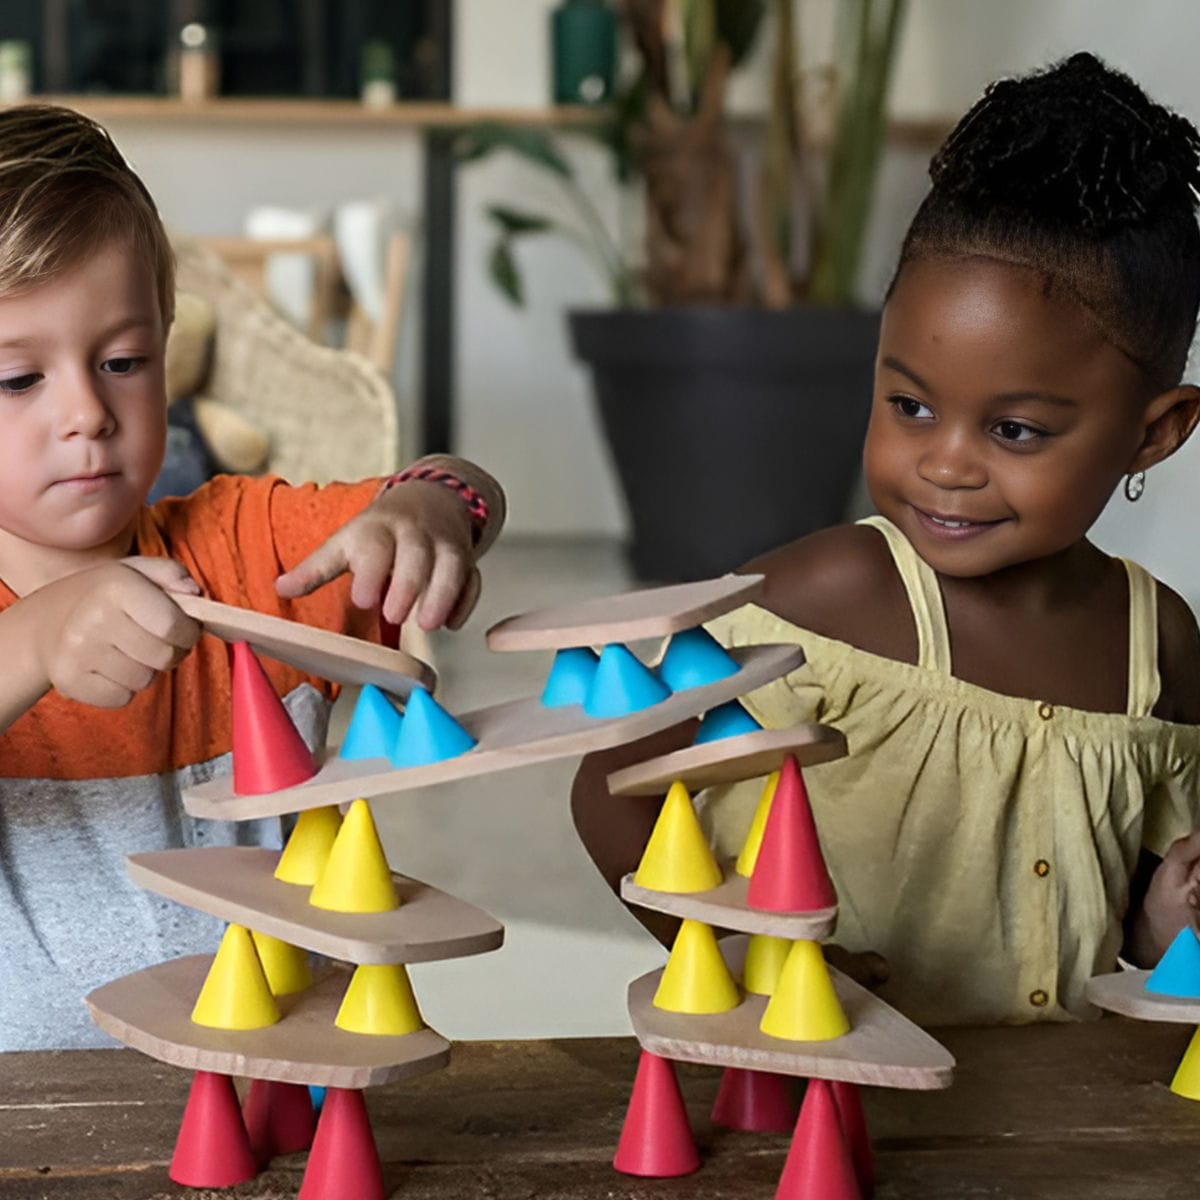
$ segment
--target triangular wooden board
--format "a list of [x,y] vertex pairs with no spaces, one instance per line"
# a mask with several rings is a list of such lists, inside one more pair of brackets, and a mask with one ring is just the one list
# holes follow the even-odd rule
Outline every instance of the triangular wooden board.
[[503,943],[504,927],[484,911],[424,883],[397,874],[392,876],[402,905],[391,913],[343,914],[316,908],[308,903],[309,888],[282,882],[273,877],[280,851],[249,847],[212,847],[161,851],[127,856],[128,876],[139,886],[187,906],[327,956],[355,963],[411,963],[464,957],[496,949]]
[[629,903],[652,910],[750,934],[756,933],[793,940],[821,940],[829,936],[836,926],[837,907],[805,913],[776,913],[749,907],[745,902],[749,880],[735,873],[732,862],[724,866],[725,878],[717,888],[688,894],[662,892],[641,887],[635,883],[633,874],[626,875],[621,881],[620,894]]
[[1093,977],[1087,981],[1085,995],[1091,1003],[1103,1009],[1137,1019],[1161,1022],[1174,1022],[1200,1025],[1200,999],[1169,996],[1147,991],[1145,985],[1151,974],[1149,970],[1126,970]]
[[506,618],[490,628],[486,634],[488,648],[498,651],[542,650],[632,642],[643,638],[662,637],[691,628],[755,599],[762,591],[763,575],[727,575],[716,579],[649,589],[538,610]]
[[336,1027],[333,1022],[351,975],[340,968],[328,972],[304,993],[277,999],[284,1017],[270,1027],[244,1031],[217,1030],[194,1024],[189,1017],[213,957],[202,955],[173,959],[104,985],[85,997],[95,1024],[122,1043],[163,1062],[184,1068],[279,1081],[357,1089],[424,1074],[447,1065],[451,1044],[430,1028],[399,1037],[351,1034]]
[[[628,993],[628,1006],[635,1033],[643,1049],[671,1060],[913,1090],[941,1089],[951,1085],[955,1060],[935,1039],[881,1000],[837,970],[829,968],[835,989],[853,1028],[841,1038],[820,1042],[791,1042],[766,1035],[758,1028],[768,1000],[761,996],[747,995],[736,1009],[721,1014],[690,1015],[667,1012],[654,1007],[653,1000],[663,970],[652,971],[631,983]],[[734,936],[719,943],[735,977],[739,976],[747,938]]]
[[803,767],[842,758],[848,753],[844,735],[833,727],[802,722],[786,729],[757,731],[698,744],[630,766],[608,776],[608,787],[614,795],[652,795],[661,793],[673,782],[680,781],[691,791],[718,784],[737,782],[765,775],[779,768],[786,756],[792,753]]
[[371,683],[404,699],[417,684],[432,692],[436,684],[436,674],[428,665],[402,651],[389,649],[360,639],[201,597],[172,593],[172,598],[184,612],[202,624],[206,632],[228,642],[245,641],[259,654],[286,663],[314,676],[342,683],[359,684]]
[[764,645],[739,648],[731,653],[741,666],[737,673],[709,685],[672,694],[658,704],[626,716],[597,720],[588,717],[579,705],[548,709],[535,697],[497,704],[457,718],[479,745],[461,756],[431,764],[397,770],[384,759],[343,761],[330,753],[315,776],[295,787],[264,795],[238,796],[232,791],[232,780],[226,777],[182,791],[185,809],[193,816],[237,820],[277,815],[436,784],[565,757],[576,756],[629,742],[669,727],[790,672],[804,663],[803,652],[795,645]]

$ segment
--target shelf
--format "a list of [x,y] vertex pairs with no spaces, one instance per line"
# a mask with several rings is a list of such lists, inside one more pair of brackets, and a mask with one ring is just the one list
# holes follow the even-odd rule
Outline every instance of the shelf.
[[279,881],[273,877],[280,851],[248,847],[215,847],[161,851],[127,856],[127,873],[136,885],[189,907],[330,957],[358,964],[413,963],[466,957],[495,949],[504,943],[504,927],[484,911],[424,883],[397,874],[392,876],[402,905],[391,913],[347,914],[326,911],[308,904],[309,888]]
[[[629,1012],[638,1041],[645,1050],[674,1061],[757,1070],[781,1074],[915,1090],[938,1090],[951,1085],[955,1060],[934,1038],[868,991],[832,967],[828,970],[852,1028],[840,1038],[818,1042],[798,1042],[774,1038],[758,1029],[768,998],[747,994],[738,1008],[712,1016],[670,1013],[652,1005],[663,969],[648,973],[631,983],[628,993]],[[718,943],[736,979],[739,975],[746,944],[745,938],[728,938]]]
[[745,901],[749,880],[737,874],[730,863],[725,865],[725,878],[719,887],[696,893],[668,893],[645,888],[635,884],[633,874],[626,875],[621,881],[620,894],[627,902],[650,910],[699,921],[715,927],[794,940],[821,940],[831,935],[836,925],[837,906],[803,913],[778,913],[749,907]]
[[1147,991],[1145,985],[1152,972],[1146,970],[1125,970],[1090,978],[1086,985],[1086,998],[1097,1007],[1125,1016],[1137,1019],[1164,1022],[1174,1022],[1200,1025],[1200,998],[1177,997]]
[[614,747],[665,729],[755,689],[801,666],[805,656],[796,645],[760,645],[739,648],[731,652],[740,670],[714,683],[674,693],[655,705],[625,716],[608,719],[590,719],[580,706],[547,708],[535,697],[500,703],[457,717],[479,744],[463,755],[426,765],[395,770],[386,759],[342,760],[332,751],[314,777],[294,787],[263,795],[237,795],[228,776],[182,791],[185,810],[193,816],[232,820],[242,820],[277,815],[461,779]]
[[201,1070],[268,1080],[357,1089],[424,1074],[444,1067],[449,1061],[450,1043],[430,1028],[397,1037],[350,1034],[333,1023],[351,974],[344,970],[330,971],[302,994],[277,998],[284,1017],[271,1027],[242,1031],[217,1030],[193,1023],[189,1017],[212,962],[212,956],[200,955],[170,960],[102,986],[85,997],[96,1025],[125,1045],[158,1060],[190,1070]]

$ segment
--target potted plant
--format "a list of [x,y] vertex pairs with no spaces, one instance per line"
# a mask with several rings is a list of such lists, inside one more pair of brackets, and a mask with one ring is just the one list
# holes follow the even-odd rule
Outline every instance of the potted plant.
[[[600,133],[611,144],[619,173],[639,176],[645,195],[645,249],[638,267],[606,229],[550,134],[485,125],[465,132],[458,150],[465,161],[508,148],[555,176],[571,211],[569,219],[497,205],[488,210],[498,232],[488,265],[494,282],[516,303],[525,295],[514,246],[523,238],[555,231],[577,239],[609,280],[614,307],[569,314],[574,350],[592,369],[596,399],[631,515],[633,569],[644,579],[692,579],[719,573],[770,547],[841,520],[854,484],[868,407],[878,315],[855,304],[854,289],[883,141],[887,92],[906,0],[838,0],[838,56],[823,92],[825,131],[817,132],[812,95],[797,67],[796,38],[800,0],[624,0],[621,13],[641,63],[637,79],[619,98]],[[767,26],[774,32],[769,110],[762,122],[732,122],[725,113],[726,80]]]

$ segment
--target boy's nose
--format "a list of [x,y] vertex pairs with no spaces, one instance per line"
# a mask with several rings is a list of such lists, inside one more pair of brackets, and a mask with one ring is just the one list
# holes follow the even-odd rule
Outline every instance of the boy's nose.
[[925,447],[918,461],[917,470],[921,478],[937,487],[945,489],[975,489],[983,487],[987,481],[987,472],[984,464],[967,436],[953,433],[935,439]]
[[116,424],[113,413],[96,387],[90,383],[77,383],[71,387],[62,404],[59,419],[60,437],[82,436],[91,438],[106,437],[115,430]]

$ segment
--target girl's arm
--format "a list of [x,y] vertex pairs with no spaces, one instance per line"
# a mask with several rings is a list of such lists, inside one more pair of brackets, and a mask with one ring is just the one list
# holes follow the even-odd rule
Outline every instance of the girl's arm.
[[1161,860],[1143,849],[1131,885],[1130,904],[1125,924],[1125,941],[1121,956],[1133,965],[1145,968],[1154,967],[1182,927],[1196,924],[1200,905],[1200,829],[1175,841]]

